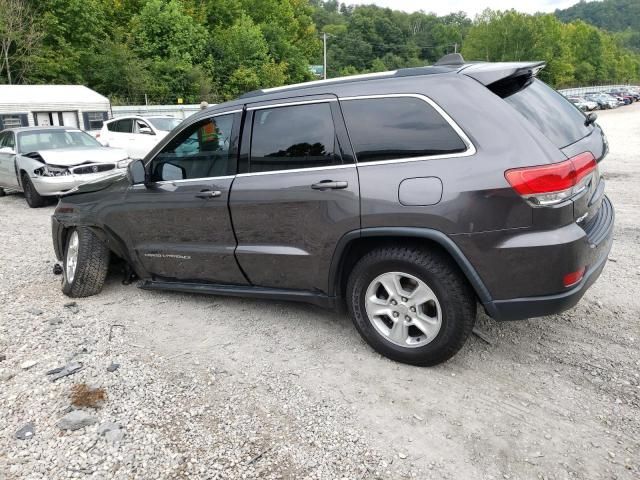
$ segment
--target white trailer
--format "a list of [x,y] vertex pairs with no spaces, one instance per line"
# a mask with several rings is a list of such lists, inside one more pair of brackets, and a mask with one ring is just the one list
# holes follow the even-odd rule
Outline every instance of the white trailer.
[[89,131],[101,129],[103,121],[107,120],[110,115],[111,107],[109,99],[84,86],[78,85],[0,85],[0,130],[25,126],[64,126],[75,127]]

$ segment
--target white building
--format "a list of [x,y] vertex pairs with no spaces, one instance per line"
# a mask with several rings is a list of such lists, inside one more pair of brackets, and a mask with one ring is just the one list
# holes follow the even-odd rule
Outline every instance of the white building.
[[111,109],[109,99],[84,86],[72,85],[0,85],[0,129],[24,126],[67,126],[76,127],[86,130],[99,130],[102,126],[102,122],[109,118]]

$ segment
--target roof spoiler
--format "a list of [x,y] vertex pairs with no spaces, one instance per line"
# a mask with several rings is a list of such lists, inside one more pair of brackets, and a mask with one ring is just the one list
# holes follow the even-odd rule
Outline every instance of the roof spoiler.
[[472,64],[460,70],[460,72],[474,79],[487,86],[508,78],[521,76],[534,77],[547,65],[544,61],[536,61],[534,62],[510,62],[488,63],[482,63]]

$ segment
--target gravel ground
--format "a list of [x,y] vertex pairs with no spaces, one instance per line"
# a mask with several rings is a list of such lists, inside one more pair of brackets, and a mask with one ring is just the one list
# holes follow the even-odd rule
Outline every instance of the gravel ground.
[[[599,114],[612,148],[602,167],[617,214],[615,241],[607,268],[576,309],[553,317],[501,324],[481,316],[478,323],[490,342],[473,337],[456,357],[444,365],[427,369],[397,364],[375,354],[362,342],[347,317],[306,305],[144,291],[121,284],[119,275],[112,274],[102,294],[72,303],[60,293],[59,278],[52,275],[53,257],[49,228],[50,207],[31,211],[20,194],[0,199],[0,479],[44,478],[272,478],[567,479],[640,479],[640,228],[636,220],[640,203],[640,104]],[[81,383],[104,391],[106,398],[92,407],[72,407],[72,389]],[[58,366],[71,374],[53,381]]]

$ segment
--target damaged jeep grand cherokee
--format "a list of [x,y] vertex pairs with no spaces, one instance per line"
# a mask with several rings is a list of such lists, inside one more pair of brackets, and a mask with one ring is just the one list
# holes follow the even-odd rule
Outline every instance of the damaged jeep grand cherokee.
[[553,314],[574,306],[602,272],[611,246],[614,216],[598,166],[607,153],[607,142],[592,113],[587,116],[535,76],[544,63],[467,63],[457,54],[432,66],[262,90],[204,110],[185,121],[142,160],[130,164],[127,175],[81,187],[77,193],[62,198],[53,217],[53,238],[57,258],[63,261],[63,291],[74,298],[100,293],[112,255],[122,258],[139,278],[141,288],[305,301],[331,308],[346,304],[359,333],[377,351],[393,359],[417,365],[433,365],[451,358],[462,346],[473,328],[478,306],[496,320],[514,320]]

